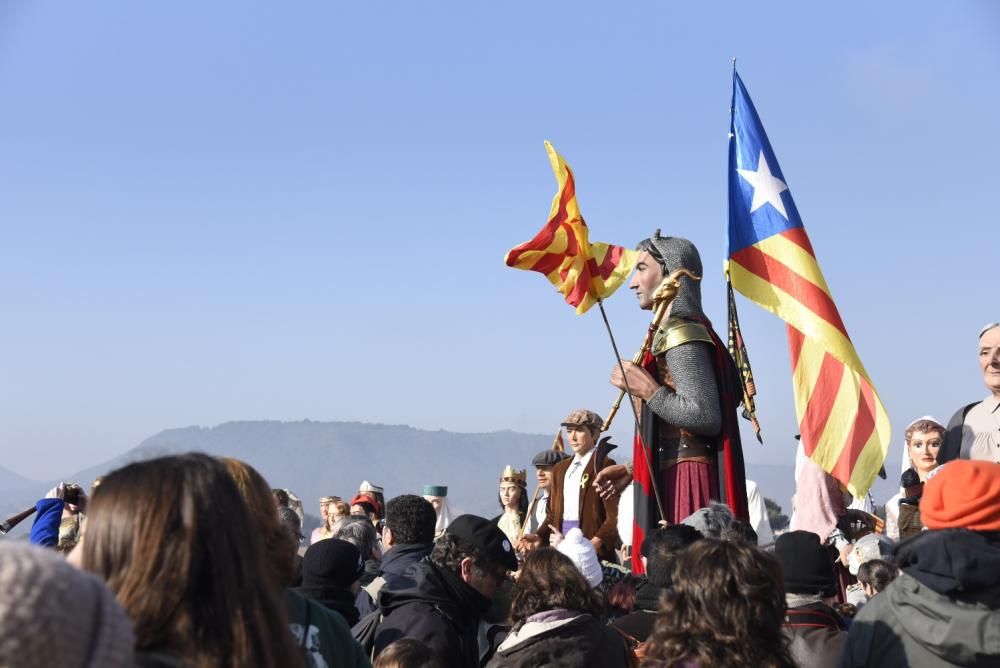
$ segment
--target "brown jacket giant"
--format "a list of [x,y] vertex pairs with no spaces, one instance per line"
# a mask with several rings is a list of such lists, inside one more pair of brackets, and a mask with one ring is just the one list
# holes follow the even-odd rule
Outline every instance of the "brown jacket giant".
[[[596,537],[602,539],[602,546],[597,552],[600,560],[617,561],[615,551],[621,542],[617,528],[618,512],[618,495],[609,500],[603,500],[594,488],[592,484],[596,476],[596,464],[597,454],[595,450],[584,470],[586,481],[579,496],[579,512],[580,528],[584,536],[589,539]],[[550,524],[562,532],[564,502],[563,495],[565,476],[575,458],[571,457],[557,463],[553,468],[552,485],[549,495],[545,524],[537,530],[544,543],[548,544],[551,535]],[[615,461],[606,457],[602,464],[602,468],[614,465]]]

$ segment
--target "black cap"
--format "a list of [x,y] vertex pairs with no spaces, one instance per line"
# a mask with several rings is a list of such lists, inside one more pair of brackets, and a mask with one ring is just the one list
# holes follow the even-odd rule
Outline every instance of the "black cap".
[[537,467],[552,466],[570,456],[568,454],[551,449],[548,449],[536,454],[532,460],[532,465]]
[[365,564],[360,551],[352,544],[346,541],[334,538],[317,541],[307,549],[303,558],[303,588],[318,588],[331,587],[341,589],[346,589],[359,580],[364,572]]
[[821,544],[818,535],[808,531],[791,531],[779,536],[775,543],[774,554],[782,566],[785,588],[788,593],[821,595],[827,597],[835,594],[837,582],[834,569],[833,556],[830,550]]
[[447,527],[446,533],[459,539],[463,542],[468,543],[484,552],[487,558],[505,566],[510,571],[516,570],[518,566],[516,555],[512,545],[505,534],[500,530],[496,524],[484,518],[469,514],[465,514],[454,519]]

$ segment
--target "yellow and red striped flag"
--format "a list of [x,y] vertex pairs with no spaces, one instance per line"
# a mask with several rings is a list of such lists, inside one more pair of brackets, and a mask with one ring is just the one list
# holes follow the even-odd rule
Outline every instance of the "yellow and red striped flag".
[[573,172],[565,161],[547,140],[545,146],[558,183],[558,190],[553,200],[548,222],[532,240],[518,246],[507,253],[505,263],[510,267],[541,272],[563,294],[566,302],[575,307],[578,314],[584,313],[599,300],[610,296],[627,278],[636,262],[637,252],[629,249],[600,242],[589,242],[587,228],[577,202]]
[[796,412],[805,453],[847,488],[857,498],[866,494],[883,464],[889,446],[890,426],[888,415],[852,343],[816,259],[815,254],[762,125],[739,76],[734,71],[729,180],[729,256],[727,272],[733,287],[751,300],[785,320],[791,352]]

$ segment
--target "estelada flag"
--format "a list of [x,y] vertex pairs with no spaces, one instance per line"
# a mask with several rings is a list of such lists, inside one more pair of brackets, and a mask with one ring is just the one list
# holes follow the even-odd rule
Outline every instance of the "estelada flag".
[[626,279],[635,265],[638,252],[621,247],[600,242],[589,242],[587,225],[580,212],[575,190],[573,171],[547,140],[545,146],[558,183],[558,190],[553,200],[548,222],[532,240],[518,246],[507,253],[505,263],[510,267],[541,272],[563,294],[566,302],[575,307],[578,314],[586,312],[594,303],[611,295]]
[[889,445],[890,427],[887,413],[841,319],[768,138],[741,79],[734,70],[734,82],[729,159],[729,255],[727,270],[733,288],[785,321],[790,346],[796,411],[805,454],[846,487],[857,498],[867,493],[882,465]]

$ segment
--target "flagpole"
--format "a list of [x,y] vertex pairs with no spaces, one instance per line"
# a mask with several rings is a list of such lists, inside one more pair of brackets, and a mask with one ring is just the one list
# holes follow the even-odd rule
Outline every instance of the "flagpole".
[[665,521],[666,515],[656,482],[654,473],[648,450],[642,438],[639,416],[627,379],[621,355],[617,347],[601,297],[596,299],[618,364],[629,400],[633,412],[636,432],[640,442],[645,464],[650,475],[649,480],[661,518]]
[[533,498],[520,529],[518,535],[519,541],[524,535],[531,518],[534,514],[538,499],[540,487],[536,486]]

